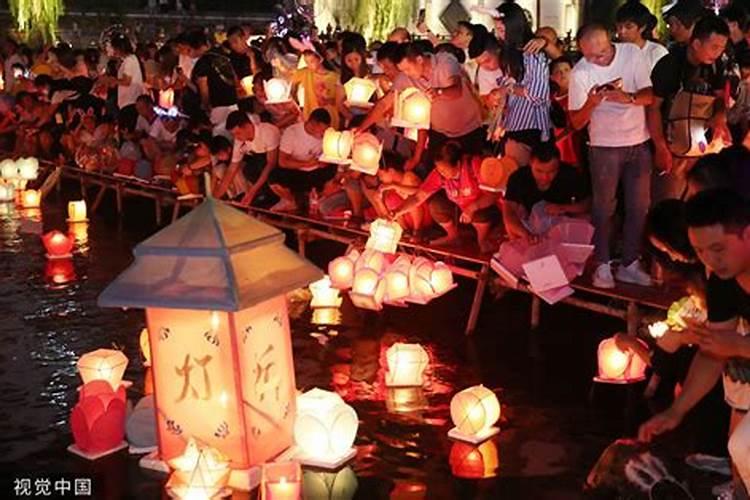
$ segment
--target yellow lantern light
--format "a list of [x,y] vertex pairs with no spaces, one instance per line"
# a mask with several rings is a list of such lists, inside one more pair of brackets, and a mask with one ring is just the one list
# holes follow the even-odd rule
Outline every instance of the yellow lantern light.
[[412,262],[409,271],[410,294],[407,300],[410,302],[420,304],[427,304],[434,296],[434,290],[431,282],[434,265],[432,261],[423,257],[418,257]]
[[166,485],[167,492],[174,498],[189,500],[222,498],[229,495],[231,491],[225,488],[229,479],[230,471],[228,459],[216,450],[208,447],[199,448],[192,436],[188,442],[183,454],[170,460],[169,465],[174,471]]
[[443,295],[457,286],[454,283],[452,271],[444,262],[437,262],[434,266],[430,275],[430,283],[434,293],[434,297],[438,297]]
[[262,465],[261,496],[261,500],[298,500],[300,496],[302,475],[300,466],[298,462],[269,462]]
[[370,268],[363,268],[356,271],[350,297],[355,306],[360,308],[378,311],[382,310],[383,302],[385,294],[385,281],[380,279],[380,273]]
[[300,451],[297,458],[302,464],[331,469],[337,469],[356,455],[356,449],[352,447],[358,427],[358,417],[353,408],[345,403],[343,399],[336,393],[315,388],[297,397],[297,412],[294,428],[295,441]]
[[139,339],[139,344],[144,360],[144,366],[148,367],[151,363],[151,354],[148,329],[147,328],[143,328],[140,334]]
[[471,387],[459,392],[452,398],[450,406],[451,417],[455,426],[447,435],[451,438],[477,444],[486,440],[500,432],[497,427],[493,427],[500,417],[500,405],[497,397],[494,392],[481,385]]
[[128,359],[121,351],[109,349],[99,349],[82,355],[78,360],[77,367],[84,384],[88,383],[95,380],[106,380],[115,391],[120,387],[125,370],[128,364]]
[[158,102],[160,107],[166,110],[171,110],[174,106],[174,90],[170,88],[162,90],[159,90],[159,95]]
[[373,135],[368,133],[358,135],[354,140],[352,155],[352,162],[349,169],[364,173],[368,175],[374,175],[378,172],[383,147],[382,143]]
[[348,466],[336,471],[320,471],[307,469],[303,471],[302,488],[303,498],[306,500],[351,500],[357,492],[358,487],[358,483],[356,475],[350,466]]
[[395,127],[401,127],[413,129],[430,129],[431,102],[425,94],[412,86],[396,94],[394,107],[393,118],[390,124]]
[[355,263],[346,256],[341,256],[333,260],[329,263],[328,270],[332,286],[341,289],[347,289],[352,287],[354,277]]
[[373,107],[373,103],[369,102],[376,89],[376,84],[372,80],[354,77],[350,79],[344,86],[346,97],[345,104],[350,107],[369,108]]
[[395,221],[389,221],[385,219],[377,219],[371,223],[370,230],[370,235],[366,244],[366,248],[388,254],[392,254],[396,253],[403,231],[402,227]]
[[78,200],[76,201],[70,201],[68,204],[68,222],[72,223],[83,222],[87,222],[87,209],[85,200]]
[[386,256],[381,252],[376,250],[366,249],[357,259],[355,265],[355,273],[361,269],[368,268],[373,270],[380,274],[384,272],[386,265]]
[[452,474],[456,477],[470,479],[482,479],[491,478],[497,476],[499,465],[499,455],[497,446],[493,440],[488,440],[477,446],[461,442],[454,442],[451,448],[449,459]]
[[78,223],[71,223],[69,226],[69,235],[74,239],[75,243],[79,246],[79,251],[84,254],[87,250],[86,246],[88,242],[88,224],[85,222],[80,222]]
[[600,343],[598,349],[598,376],[593,379],[597,382],[619,384],[625,384],[639,382],[645,380],[646,363],[631,350],[624,352],[617,345],[614,338],[609,338]]
[[666,321],[658,321],[649,325],[648,328],[649,333],[654,339],[658,339],[663,337],[669,330],[669,326]]
[[5,159],[0,162],[0,175],[3,179],[10,180],[18,178],[18,169],[14,160],[10,159]]
[[341,325],[342,317],[341,311],[337,308],[315,308],[312,313],[311,323],[315,325],[323,325],[330,326]]
[[310,292],[312,293],[312,300],[310,304],[312,308],[337,308],[341,306],[342,300],[339,296],[339,290],[336,288],[332,288],[331,280],[327,275],[325,277],[309,285]]
[[16,166],[18,173],[18,177],[23,180],[27,181],[31,180],[35,180],[38,176],[39,167],[39,163],[37,159],[32,157],[28,157],[26,158],[22,158],[16,161]]
[[0,182],[0,203],[11,202],[15,200],[15,194],[16,190],[14,185],[9,182]]
[[425,410],[429,408],[429,404],[423,388],[421,387],[388,387],[385,395],[386,409],[391,413],[413,413]]
[[288,81],[278,78],[273,78],[263,82],[265,92],[267,100],[266,101],[267,104],[280,104],[290,102],[291,87]]
[[240,84],[246,96],[253,96],[253,76],[247,76],[240,79]]
[[387,370],[385,377],[385,382],[388,387],[418,387],[424,385],[424,373],[429,363],[429,356],[423,347],[419,344],[395,343],[386,351]]
[[410,291],[408,275],[408,270],[396,268],[390,268],[385,274],[384,278],[386,284],[385,301],[391,304],[395,303],[398,304],[404,301],[409,295]]
[[345,165],[350,163],[349,156],[350,155],[354,139],[352,131],[338,131],[332,128],[328,128],[324,134],[322,147],[323,153],[318,159],[325,163],[329,163]]
[[41,193],[37,190],[30,189],[22,192],[21,197],[21,204],[23,208],[39,208],[41,201]]

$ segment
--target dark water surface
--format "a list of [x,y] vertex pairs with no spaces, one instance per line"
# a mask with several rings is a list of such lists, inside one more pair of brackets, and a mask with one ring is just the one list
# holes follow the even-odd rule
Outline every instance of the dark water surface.
[[[628,389],[592,387],[597,342],[615,331],[621,324],[563,306],[544,308],[541,332],[531,336],[528,330],[529,298],[512,292],[497,300],[486,297],[477,335],[467,340],[462,333],[473,293],[473,283],[461,281],[460,288],[426,306],[414,306],[376,316],[361,313],[345,303],[342,325],[321,328],[310,324],[310,312],[303,309],[292,323],[297,384],[302,390],[317,386],[338,391],[355,407],[361,421],[356,444],[359,456],[337,477],[342,491],[356,490],[354,498],[441,498],[572,499],[581,497],[581,483],[600,452],[612,439],[633,429],[627,411]],[[64,451],[72,441],[67,423],[79,383],[75,362],[81,354],[97,348],[115,346],[124,350],[130,361],[125,379],[135,381],[128,397],[136,402],[143,389],[144,369],[140,360],[138,335],[145,322],[143,312],[97,308],[95,299],[104,287],[131,262],[133,245],[156,230],[150,206],[132,202],[125,222],[104,211],[79,232],[71,268],[49,268],[39,236],[33,233],[28,214],[0,204],[0,466],[5,481],[20,475],[73,473],[93,477],[98,498],[162,498],[164,477],[139,469],[136,458],[124,452],[90,463]],[[452,393],[479,382],[497,391],[502,404],[501,435],[479,449],[454,444],[445,436],[450,426],[449,403]],[[421,391],[386,391],[377,381],[381,351],[395,339],[423,343],[432,358],[429,384]],[[43,208],[43,228],[67,230],[64,193],[60,201],[53,195]],[[310,244],[311,259],[321,265],[344,249],[325,243]],[[11,492],[2,492],[2,498],[12,498]],[[474,480],[477,472],[488,477]]]

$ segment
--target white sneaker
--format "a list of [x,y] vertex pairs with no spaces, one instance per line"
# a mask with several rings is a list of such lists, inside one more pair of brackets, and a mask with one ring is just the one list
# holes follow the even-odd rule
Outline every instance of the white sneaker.
[[644,271],[639,261],[635,260],[629,266],[620,266],[616,274],[616,279],[623,282],[647,287],[652,285],[652,281],[650,275]]
[[609,263],[603,263],[597,267],[593,276],[593,286],[597,288],[610,289],[615,287],[615,281],[611,271],[611,267]]
[[269,209],[274,212],[292,212],[297,210],[297,204],[294,202],[286,199],[282,199]]

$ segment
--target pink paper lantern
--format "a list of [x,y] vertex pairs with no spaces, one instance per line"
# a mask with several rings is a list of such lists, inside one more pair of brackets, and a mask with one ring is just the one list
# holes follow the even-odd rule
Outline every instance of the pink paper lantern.
[[639,382],[645,380],[646,363],[631,350],[622,351],[617,345],[614,338],[610,338],[600,342],[598,350],[598,375],[594,380],[598,382],[620,384],[625,384]]
[[47,258],[54,259],[67,258],[71,256],[73,245],[73,240],[63,233],[57,230],[52,230],[41,237],[47,253]]
[[71,415],[70,424],[76,447],[86,453],[93,454],[105,452],[117,447],[122,443],[125,432],[126,399],[124,386],[120,386],[115,392],[107,381],[95,380],[82,386],[80,392],[79,401],[74,408]]

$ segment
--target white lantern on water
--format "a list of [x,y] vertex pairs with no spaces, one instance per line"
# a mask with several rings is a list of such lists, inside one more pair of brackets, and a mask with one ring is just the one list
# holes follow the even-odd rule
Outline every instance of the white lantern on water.
[[390,304],[400,304],[408,297],[410,292],[408,274],[408,268],[407,268],[393,266],[386,271],[384,278],[386,284],[385,301]]
[[78,200],[74,201],[70,201],[68,204],[68,222],[74,223],[87,221],[87,209],[85,200]]
[[430,129],[431,102],[425,94],[413,87],[409,87],[396,94],[394,107],[393,118],[390,124],[395,127],[401,127],[413,129]]
[[331,280],[327,275],[323,278],[310,284],[309,288],[312,295],[312,300],[310,306],[313,308],[337,308],[341,306],[342,300],[339,296],[339,291],[337,288],[333,288]]
[[28,157],[19,159],[16,163],[16,167],[18,172],[18,177],[23,180],[29,181],[30,180],[35,180],[38,176],[39,167],[39,163],[37,159],[32,157]]
[[333,260],[329,263],[328,270],[331,282],[331,285],[339,289],[350,289],[353,283],[355,263],[351,259],[346,256],[342,256]]
[[429,356],[423,347],[419,344],[394,343],[386,352],[387,370],[385,377],[385,382],[388,387],[416,387],[424,385],[424,373],[429,363]]
[[339,467],[356,455],[356,449],[352,447],[358,427],[358,417],[353,408],[344,402],[342,398],[336,393],[315,388],[297,397],[297,411],[294,426],[294,440],[301,452],[297,459],[303,464],[335,469]]
[[37,190],[30,189],[22,192],[21,197],[21,206],[24,208],[38,208],[41,203],[41,193]]
[[357,307],[377,311],[382,310],[385,293],[385,281],[380,279],[380,273],[370,268],[360,268],[355,273],[354,280],[350,296],[353,304]]
[[478,385],[462,390],[453,397],[450,404],[451,417],[455,426],[447,435],[452,438],[477,444],[488,439],[499,432],[498,427],[493,427],[500,416],[500,405],[497,397],[493,392],[482,385]]
[[280,104],[290,102],[291,85],[285,80],[278,78],[273,78],[263,82],[266,98],[266,104]]
[[389,221],[385,219],[377,219],[371,223],[370,230],[370,235],[366,243],[366,248],[368,249],[390,254],[396,253],[403,231],[402,227],[395,221]]
[[345,104],[350,107],[371,108],[373,105],[370,100],[376,89],[376,84],[372,80],[356,77],[351,79],[343,86],[346,94],[346,100]]
[[14,160],[10,159],[5,159],[0,162],[0,175],[4,179],[9,180],[18,178],[18,169]]
[[7,202],[11,202],[15,200],[15,191],[16,191],[15,187],[12,183],[8,182],[0,182],[0,203]]
[[349,155],[350,155],[354,139],[352,131],[338,131],[332,128],[328,128],[325,132],[322,146],[323,152],[319,159],[324,163],[343,164],[350,164]]
[[364,173],[368,175],[375,175],[379,168],[383,145],[373,134],[365,133],[355,137],[352,153],[352,161],[350,169]]
[[438,297],[455,288],[452,271],[444,262],[437,262],[432,269],[430,276],[430,283],[433,289],[434,297]]

